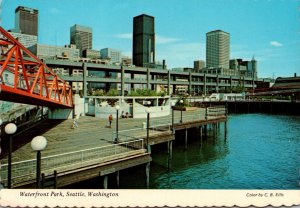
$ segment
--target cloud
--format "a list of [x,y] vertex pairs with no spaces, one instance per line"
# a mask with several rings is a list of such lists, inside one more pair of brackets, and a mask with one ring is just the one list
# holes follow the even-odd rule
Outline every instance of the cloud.
[[272,41],[271,40],[270,45],[275,47],[279,47],[283,46],[283,44],[279,42],[275,41]]
[[[180,41],[180,39],[176,38],[166,37],[158,35],[155,35],[155,40],[156,44],[165,44],[172,43]],[[132,33],[123,33],[121,34],[116,34],[115,36],[116,38],[127,39],[132,39]]]
[[53,14],[56,14],[61,13],[59,12],[61,11],[56,8],[51,8],[49,12]]
[[180,41],[180,39],[176,38],[172,38],[160,36],[161,35],[156,35],[155,38],[156,43],[159,44],[163,44],[172,43]]
[[116,34],[115,37],[123,39],[132,39],[132,33],[124,33],[120,34]]

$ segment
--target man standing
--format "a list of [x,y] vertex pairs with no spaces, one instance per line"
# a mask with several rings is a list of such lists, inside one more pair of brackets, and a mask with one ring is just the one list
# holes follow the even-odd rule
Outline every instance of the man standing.
[[111,113],[108,118],[109,122],[109,128],[111,128],[111,124],[113,119],[113,117]]

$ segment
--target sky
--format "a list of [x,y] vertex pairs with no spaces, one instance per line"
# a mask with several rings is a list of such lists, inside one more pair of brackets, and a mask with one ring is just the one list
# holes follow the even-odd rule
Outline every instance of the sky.
[[194,60],[205,60],[206,32],[219,29],[230,33],[230,59],[241,58],[245,60],[251,60],[253,55],[258,62],[258,74],[259,78],[274,77],[288,77],[300,74],[300,0],[0,0],[2,27],[7,30],[14,28],[15,20],[15,10],[19,5],[39,10],[39,31],[38,43],[43,44],[62,46],[70,43],[70,27],[76,24],[92,27],[93,33],[93,49],[99,50],[107,47],[122,50],[122,55],[132,57],[132,41],[133,17],[143,14],[155,16],[156,62],[165,59],[168,68],[187,67],[193,67]]

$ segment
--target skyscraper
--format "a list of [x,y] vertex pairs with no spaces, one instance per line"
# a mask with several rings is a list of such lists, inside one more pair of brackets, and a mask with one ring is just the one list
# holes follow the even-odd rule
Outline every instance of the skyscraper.
[[31,35],[38,36],[38,10],[21,6],[20,6],[16,8],[15,13],[15,29],[20,33]]
[[230,49],[230,34],[221,30],[217,30],[209,32],[206,35],[206,65],[207,67],[222,68],[229,69]]
[[92,28],[75,24],[75,25],[70,28],[70,44],[75,44],[78,49],[80,50],[80,54],[82,55],[82,52],[87,49],[92,49]]
[[146,66],[154,65],[155,61],[155,34],[154,17],[144,14],[143,14],[133,18],[133,64],[137,66]]

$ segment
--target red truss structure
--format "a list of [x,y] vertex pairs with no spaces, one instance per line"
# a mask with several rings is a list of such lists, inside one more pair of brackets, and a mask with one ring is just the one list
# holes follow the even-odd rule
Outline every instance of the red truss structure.
[[53,108],[73,108],[72,89],[69,84],[53,72],[51,68],[50,68],[33,54],[0,26],[0,51],[1,55],[0,64],[0,100],[13,101],[11,102],[23,103],[42,106],[47,106]]

